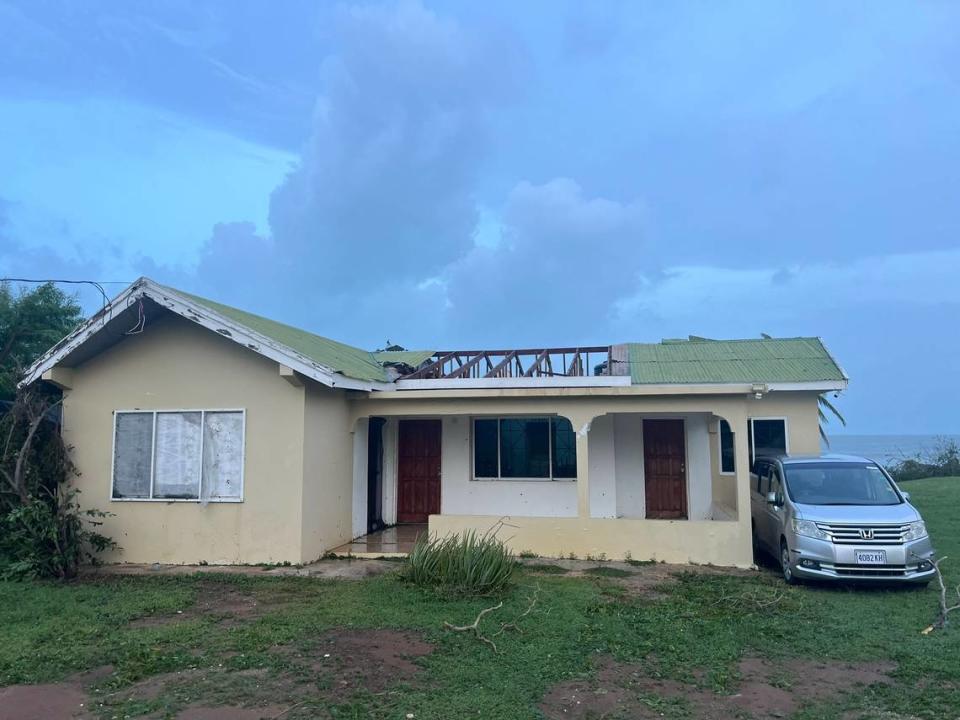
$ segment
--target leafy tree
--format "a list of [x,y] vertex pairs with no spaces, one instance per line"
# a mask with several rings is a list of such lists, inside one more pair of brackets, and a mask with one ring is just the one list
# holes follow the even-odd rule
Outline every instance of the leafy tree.
[[0,288],[0,400],[12,400],[16,393],[16,386],[20,372],[44,352],[75,329],[83,319],[82,309],[73,296],[68,295],[50,282],[30,290],[15,291],[10,283],[1,283]]
[[76,472],[59,432],[59,392],[41,383],[18,389],[17,384],[24,369],[52,346],[76,328],[83,318],[81,309],[74,298],[48,283],[31,290],[15,291],[8,282],[0,285],[0,578],[28,576],[66,578],[74,577],[82,560],[95,560],[96,554],[116,545],[96,530],[105,514],[96,510],[82,510],[77,503],[78,491],[70,485]]

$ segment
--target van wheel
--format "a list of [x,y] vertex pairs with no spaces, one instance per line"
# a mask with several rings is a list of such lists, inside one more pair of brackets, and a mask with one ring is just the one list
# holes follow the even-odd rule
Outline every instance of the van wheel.
[[790,559],[789,549],[785,540],[781,538],[780,553],[780,560],[783,578],[786,583],[790,585],[795,585],[800,582],[794,574]]

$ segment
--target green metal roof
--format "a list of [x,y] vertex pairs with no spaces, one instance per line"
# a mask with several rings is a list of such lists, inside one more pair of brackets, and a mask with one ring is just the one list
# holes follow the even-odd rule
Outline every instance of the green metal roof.
[[372,354],[376,361],[383,363],[402,363],[415,368],[434,355],[436,351],[430,350],[407,350],[403,351],[377,351]]
[[657,344],[628,344],[628,352],[632,384],[758,383],[789,382],[841,381],[848,379],[831,356],[818,337],[802,338],[768,338],[753,340],[733,340],[719,341],[696,338],[685,340],[666,340]]
[[251,330],[279,343],[334,371],[355,379],[369,381],[387,381],[384,369],[371,352],[357,348],[287,325],[201,297],[168,287],[173,292],[187,297],[193,301],[245,326]]

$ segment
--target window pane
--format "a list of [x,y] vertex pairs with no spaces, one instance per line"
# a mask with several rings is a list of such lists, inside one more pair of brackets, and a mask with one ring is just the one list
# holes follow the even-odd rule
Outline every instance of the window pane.
[[735,462],[734,437],[730,427],[727,421],[720,419],[720,440],[721,472],[735,472]]
[[541,419],[501,419],[500,426],[501,477],[510,478],[549,478],[549,431],[550,423],[547,418]]
[[241,496],[241,486],[243,447],[243,414],[238,412],[207,412],[204,416],[203,441],[202,495],[204,499],[232,498],[238,500]]
[[784,420],[758,420],[752,420],[755,455],[786,454],[786,432]]
[[153,498],[181,498],[194,499],[198,497],[200,465],[200,433],[201,413],[197,412],[187,413],[158,413],[157,422]]
[[570,421],[565,418],[554,418],[552,422],[553,430],[552,436],[553,448],[553,478],[576,478],[576,438]]
[[494,419],[475,419],[474,424],[474,477],[498,477],[497,459],[497,427],[498,421]]
[[153,413],[118,413],[116,419],[116,429],[114,455],[113,498],[149,498],[150,482],[150,468],[153,425]]

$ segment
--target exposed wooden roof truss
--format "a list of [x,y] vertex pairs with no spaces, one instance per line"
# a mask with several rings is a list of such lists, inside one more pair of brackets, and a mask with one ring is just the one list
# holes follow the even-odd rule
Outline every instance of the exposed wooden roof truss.
[[[404,376],[404,380],[557,377],[578,377],[610,374],[610,346],[591,346],[586,347],[537,348],[521,349],[438,351],[413,372]],[[614,370],[613,374],[621,374]]]

